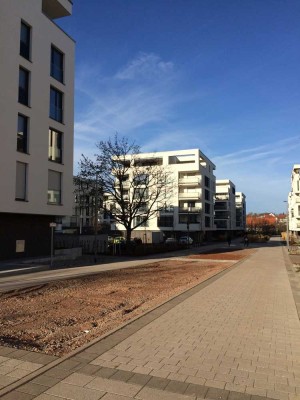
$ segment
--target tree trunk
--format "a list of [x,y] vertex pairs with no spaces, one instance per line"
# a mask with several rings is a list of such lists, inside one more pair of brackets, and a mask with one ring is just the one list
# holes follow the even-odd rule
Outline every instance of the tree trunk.
[[129,245],[131,240],[131,236],[132,230],[131,228],[127,228],[126,233],[126,245]]

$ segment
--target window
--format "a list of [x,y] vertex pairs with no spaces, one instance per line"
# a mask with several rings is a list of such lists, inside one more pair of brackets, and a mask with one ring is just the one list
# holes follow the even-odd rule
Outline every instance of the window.
[[23,104],[28,106],[29,104],[29,71],[26,70],[20,67],[19,72],[19,84],[18,101]]
[[25,153],[29,152],[28,151],[28,117],[19,114],[18,116],[18,120],[17,139],[17,151]]
[[61,204],[61,173],[56,171],[50,170],[48,172],[48,203],[53,204]]
[[209,190],[205,189],[205,200],[211,201],[210,200],[210,194]]
[[210,186],[210,181],[209,177],[205,176],[205,186],[209,188]]
[[139,226],[144,227],[148,227],[149,225],[149,221],[144,219],[146,218],[142,216],[136,216],[133,221],[133,226],[135,227]]
[[195,224],[199,223],[199,216],[196,214],[180,214],[179,217],[179,223],[184,224]]
[[205,227],[209,227],[208,228],[210,227],[210,217],[207,217],[206,215],[205,220]]
[[51,86],[50,93],[50,118],[51,118],[59,122],[63,122],[63,93],[59,91],[52,87]]
[[157,226],[160,227],[173,227],[173,215],[169,216],[162,216],[158,217],[157,222]]
[[20,40],[20,55],[28,60],[30,59],[30,51],[31,33],[31,29],[26,23],[22,22],[21,21]]
[[25,201],[26,199],[27,189],[26,191],[27,185],[27,164],[21,162],[17,162],[16,167],[16,194],[15,196],[16,200]]
[[140,175],[135,176],[133,180],[134,185],[137,186],[141,186],[149,184],[149,176],[146,174],[138,174]]
[[53,161],[58,163],[62,163],[62,140],[63,134],[50,128],[49,131],[49,137],[48,156],[48,160]]
[[210,214],[210,204],[209,203],[205,203],[205,212],[206,214]]
[[51,48],[51,76],[57,80],[63,83],[64,77],[64,54],[57,49],[53,46]]
[[140,201],[144,201],[148,199],[148,189],[146,188],[135,188],[134,193],[134,200]]

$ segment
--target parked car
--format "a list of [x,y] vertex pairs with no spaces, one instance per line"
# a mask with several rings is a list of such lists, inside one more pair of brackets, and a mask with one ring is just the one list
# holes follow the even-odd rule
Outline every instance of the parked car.
[[191,244],[193,243],[193,239],[188,236],[182,236],[181,238],[180,236],[179,243],[182,244]]
[[165,242],[165,244],[176,244],[177,243],[177,239],[172,237],[168,238],[167,238]]

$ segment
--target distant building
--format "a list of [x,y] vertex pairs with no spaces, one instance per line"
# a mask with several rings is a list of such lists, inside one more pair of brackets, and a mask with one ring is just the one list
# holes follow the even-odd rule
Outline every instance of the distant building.
[[73,193],[72,187],[73,171],[74,73],[74,41],[55,23],[55,19],[71,15],[72,11],[72,0],[0,0],[0,25],[1,29],[0,42],[0,84],[1,88],[0,101],[1,112],[0,127],[2,140],[0,150],[0,172],[1,186],[0,209],[0,259],[24,256],[36,256],[50,253],[50,222],[58,221],[61,217],[72,213]]
[[[214,210],[215,178],[214,173],[215,165],[198,149],[189,149],[191,150],[172,151],[138,154],[138,159],[142,161],[143,166],[156,164],[167,168],[170,175],[174,183],[174,189],[169,206],[158,211],[156,216],[150,219],[141,226],[136,228],[133,233],[134,237],[139,237],[144,241],[150,242],[159,241],[166,237],[179,237],[182,235],[189,235],[196,241],[201,240],[204,235],[208,236],[214,229]],[[122,231],[124,229],[121,224],[116,224],[113,228]],[[144,213],[141,209],[141,216],[136,218],[137,223]],[[122,184],[126,187],[126,181]]]
[[236,194],[235,185],[229,180],[216,180],[216,188],[214,210],[214,221],[216,230],[231,231],[236,231]]
[[300,236],[300,164],[294,164],[291,174],[291,190],[288,197],[289,225],[289,230],[292,237],[297,240]]
[[246,196],[241,192],[236,192],[235,196],[236,210],[236,229],[242,231],[246,230]]

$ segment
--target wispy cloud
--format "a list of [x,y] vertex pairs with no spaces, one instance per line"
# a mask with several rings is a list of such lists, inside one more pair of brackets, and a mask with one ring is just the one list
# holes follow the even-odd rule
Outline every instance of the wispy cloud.
[[135,59],[131,61],[115,75],[115,78],[122,80],[128,80],[145,79],[147,80],[160,79],[161,77],[166,78],[166,74],[172,74],[174,70],[174,64],[171,62],[166,62],[162,60],[158,55],[151,53],[149,54],[141,52]]
[[214,157],[214,159],[220,166],[235,165],[233,164],[240,165],[254,161],[256,162],[261,161],[266,162],[270,162],[270,165],[273,165],[275,161],[285,161],[285,157],[288,153],[290,159],[291,152],[294,152],[300,149],[300,135],[291,137],[273,142],[268,142],[267,144],[251,148],[244,149],[231,153],[219,156]]
[[170,109],[179,100],[173,92],[174,88],[170,81],[176,74],[173,63],[161,60],[157,55],[141,53],[116,73],[109,76],[101,76],[96,69],[90,68],[88,73],[79,73],[76,85],[78,104],[82,95],[86,101],[78,106],[77,118],[75,124],[75,134],[78,140],[88,135],[94,138],[111,135],[115,131],[130,135],[136,129],[150,124],[161,122],[167,119]]
[[256,210],[261,212],[268,211],[281,212],[285,210],[283,202],[285,200],[290,189],[290,182],[289,177],[293,165],[299,159],[300,149],[300,135],[296,135],[285,139],[275,140],[259,146],[237,150],[238,151],[216,156],[213,159],[217,166],[216,175],[218,179],[229,179],[235,183],[237,190],[245,193],[247,197],[248,211]]

